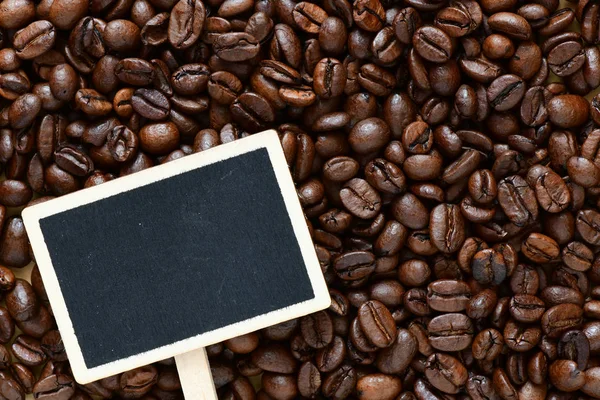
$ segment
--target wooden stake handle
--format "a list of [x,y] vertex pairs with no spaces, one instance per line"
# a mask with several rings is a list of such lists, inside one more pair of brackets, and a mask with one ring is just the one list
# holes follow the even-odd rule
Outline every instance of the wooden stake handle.
[[197,350],[179,355],[175,357],[176,364],[185,399],[188,400],[218,400],[217,395],[213,380],[207,354],[203,347]]

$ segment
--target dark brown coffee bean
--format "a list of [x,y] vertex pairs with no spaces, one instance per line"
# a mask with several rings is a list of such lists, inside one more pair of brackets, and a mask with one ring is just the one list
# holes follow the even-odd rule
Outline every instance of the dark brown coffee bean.
[[560,304],[549,309],[543,314],[541,322],[544,333],[551,338],[557,338],[561,336],[566,332],[572,329],[576,329],[580,327],[583,321],[583,310],[578,305],[566,303],[568,304]]
[[428,324],[427,328],[431,345],[436,349],[442,351],[460,351],[470,346],[473,336],[474,329],[470,319],[465,314],[449,313],[434,317]]
[[557,45],[556,47],[552,48],[548,54],[548,64],[553,73],[561,77],[572,75],[583,67],[585,60],[585,54],[582,45],[576,41],[567,41]]
[[47,357],[42,349],[39,341],[31,337],[23,335],[19,335],[16,339],[11,348],[14,355],[20,362],[27,366],[32,367],[38,366],[42,364],[46,361]]
[[305,317],[300,320],[300,325],[302,336],[308,345],[316,349],[324,348],[332,342],[333,338],[333,327],[331,319],[325,310]]
[[577,230],[583,239],[588,243],[595,245],[600,243],[600,214],[594,210],[588,209],[586,210],[582,210],[578,212],[576,220],[576,226]]
[[152,83],[154,76],[154,69],[151,63],[145,60],[137,58],[125,58],[116,65],[114,72],[118,79],[127,84],[138,86],[146,86]]
[[31,88],[31,84],[26,74],[20,71],[18,72],[8,73],[0,76],[0,95],[6,99],[11,100],[15,100],[20,96],[26,94]]
[[255,350],[252,353],[251,359],[253,364],[261,369],[261,370],[278,373],[293,373],[297,367],[297,363],[288,349],[278,344],[271,344],[273,345],[260,346]]
[[552,98],[548,103],[548,108],[550,121],[559,127],[566,128],[570,128],[580,126],[587,120],[589,113],[589,104],[583,97],[576,95],[560,95]]
[[521,249],[524,255],[531,260],[538,263],[545,263],[554,261],[558,259],[560,252],[558,244],[551,238],[545,235],[537,233],[531,233],[525,240]]
[[430,235],[435,246],[441,251],[445,253],[452,253],[458,251],[465,239],[465,233],[464,220],[457,206],[450,204],[442,204],[435,207],[431,212],[429,226]]
[[539,341],[541,337],[542,331],[537,325],[527,325],[517,324],[514,320],[509,320],[504,327],[503,336],[506,344],[512,351],[523,352],[531,350]]
[[396,374],[405,371],[416,354],[418,349],[416,338],[414,336],[409,330],[405,329],[399,328],[393,345],[378,352],[378,356],[376,362],[377,367],[381,372],[389,374]]
[[530,175],[535,175],[535,178],[530,179],[535,183],[530,186],[534,186],[537,200],[540,205],[545,211],[555,213],[559,212],[567,208],[571,201],[571,195],[569,189],[560,176],[550,169],[540,169],[539,172],[534,172],[530,169]]
[[299,2],[294,8],[292,15],[295,22],[298,28],[308,33],[318,33],[321,25],[328,16],[325,10],[315,4],[307,2]]
[[451,38],[441,29],[431,26],[423,26],[415,31],[412,41],[413,45],[420,56],[429,61],[437,63],[442,63],[448,61],[454,52],[454,45]]
[[459,360],[451,356],[444,353],[433,353],[427,360],[425,371],[425,375],[431,384],[442,392],[451,394],[458,393],[462,387],[466,384],[468,376],[467,370]]
[[496,78],[490,85],[487,90],[487,96],[491,106],[498,111],[506,111],[518,105],[525,93],[525,84],[521,78],[515,75],[507,74]]
[[547,286],[540,292],[540,297],[548,307],[564,303],[571,303],[576,304],[582,306],[584,302],[583,296],[578,290],[563,286]]
[[516,295],[511,298],[510,307],[510,311],[513,318],[518,321],[526,323],[532,323],[538,321],[542,316],[545,310],[545,306],[543,301],[537,297],[532,295]]
[[492,361],[497,358],[500,354],[504,343],[503,338],[500,332],[491,328],[480,331],[473,341],[472,347],[473,357],[478,360],[483,360]]
[[343,93],[346,81],[346,71],[342,64],[337,60],[332,58],[323,58],[316,64],[313,76],[313,88],[316,94],[325,99],[333,97],[339,96]]
[[177,69],[171,76],[171,84],[175,92],[181,95],[188,96],[198,95],[200,93],[205,91],[207,87],[210,74],[209,69],[205,64],[186,64]]
[[[298,379],[298,390],[301,395],[305,397],[312,397],[316,395],[319,391],[322,381],[320,372],[314,364],[310,362],[306,362],[299,368]],[[254,393],[252,390],[252,396]]]
[[166,118],[169,114],[170,108],[169,101],[166,96],[157,90],[151,89],[145,89],[137,89],[134,93],[131,101],[133,110],[142,116],[151,120],[161,120]]
[[388,399],[393,399],[400,394],[402,387],[401,379],[395,376],[378,373],[374,374],[366,375],[358,379],[356,386],[359,400],[371,400],[379,398]]
[[478,282],[485,285],[491,283],[498,285],[502,283],[507,275],[507,270],[504,258],[501,253],[493,249],[484,249],[477,252],[473,257],[471,265],[473,276]]
[[104,96],[95,90],[93,89],[79,89],[76,93],[75,98],[75,102],[78,108],[87,115],[94,116],[104,116],[108,114],[112,111],[112,103]]
[[13,43],[17,56],[24,60],[29,60],[41,55],[52,48],[56,39],[56,32],[54,27],[51,22],[43,20],[33,22],[22,29],[16,32],[13,38]]
[[442,312],[459,312],[465,310],[466,307],[471,297],[471,291],[469,287],[465,282],[448,279],[442,279],[430,283],[427,288],[427,304],[434,310]]
[[177,49],[186,49],[193,45],[198,39],[202,31],[206,16],[206,10],[203,2],[196,0],[179,0],[175,5],[171,11],[168,26],[168,39],[171,45]]
[[351,251],[338,256],[334,261],[333,265],[336,273],[341,279],[348,280],[358,280],[366,277],[375,271],[375,257],[372,253],[365,251]]
[[397,332],[395,323],[391,314],[387,308],[380,302],[373,300],[365,303],[358,309],[358,320],[362,330],[372,344],[378,347],[383,348],[388,347],[393,344]]
[[31,260],[31,258],[28,247],[28,239],[22,219],[19,217],[13,217],[8,219],[4,225],[2,236],[0,238],[0,262],[6,266],[14,268],[24,268]]
[[326,375],[323,381],[322,388],[322,393],[326,396],[338,399],[342,399],[350,395],[354,389],[357,381],[357,375],[355,369],[349,365],[344,365],[335,371]]
[[24,390],[22,386],[15,380],[9,377],[10,376],[6,376],[1,379],[0,386],[0,392],[5,399],[18,400],[24,400],[26,395]]
[[559,357],[561,358],[575,361],[579,369],[583,371],[587,367],[590,353],[590,347],[589,340],[582,331],[576,330],[565,332],[558,343],[558,349]]
[[165,123],[157,123],[144,126],[139,133],[140,144],[142,149],[152,154],[167,154],[172,151],[177,147],[180,135],[177,126],[171,122],[167,122]]
[[120,162],[126,162],[132,159],[132,158],[137,152],[139,144],[138,136],[126,127],[121,125],[114,128],[107,136],[107,144],[110,152],[115,161]]
[[353,18],[355,23],[362,29],[366,31],[373,32],[379,31],[383,26],[385,22],[385,11],[379,0],[359,0],[353,3]]
[[40,97],[34,94],[27,93],[20,96],[12,103],[8,109],[8,121],[13,129],[22,129],[31,125],[41,110],[42,105]]
[[381,199],[379,195],[368,182],[358,178],[354,178],[346,183],[340,191],[340,198],[343,204],[349,212],[358,217],[365,219],[372,218],[378,214],[381,208]]
[[213,47],[217,56],[226,61],[234,62],[245,61],[254,58],[260,50],[260,45],[256,39],[250,34],[241,32],[233,32],[231,33],[226,33],[218,36],[213,45]]
[[517,175],[503,179],[498,185],[498,199],[502,208],[510,220],[517,226],[523,226],[531,223],[538,219],[538,205],[533,191],[524,179]]
[[497,12],[489,17],[488,22],[491,29],[502,33],[512,38],[519,40],[529,40],[532,33],[531,27],[525,18],[521,17],[520,15],[508,12]]

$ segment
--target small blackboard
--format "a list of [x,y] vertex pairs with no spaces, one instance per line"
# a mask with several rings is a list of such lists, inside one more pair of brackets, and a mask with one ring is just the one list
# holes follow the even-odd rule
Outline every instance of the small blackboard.
[[81,384],[193,350],[327,307],[330,299],[277,134],[273,131],[268,131],[128,176],[27,208],[23,211],[23,218],[76,379]]

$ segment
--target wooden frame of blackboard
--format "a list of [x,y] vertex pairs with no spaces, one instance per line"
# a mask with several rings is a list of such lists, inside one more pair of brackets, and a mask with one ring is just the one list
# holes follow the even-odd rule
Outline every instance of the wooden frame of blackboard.
[[[199,349],[215,343],[323,309],[328,307],[331,301],[297,195],[278,136],[274,130],[263,132],[155,167],[96,186],[23,209],[22,215],[43,281],[77,382],[84,384],[145,365]],[[87,367],[75,333],[51,258],[40,227],[40,219],[56,214],[192,170],[256,150],[265,148],[268,152],[307,270],[308,275],[315,294],[314,298],[283,309],[277,310],[223,327],[133,356],[91,368]]]

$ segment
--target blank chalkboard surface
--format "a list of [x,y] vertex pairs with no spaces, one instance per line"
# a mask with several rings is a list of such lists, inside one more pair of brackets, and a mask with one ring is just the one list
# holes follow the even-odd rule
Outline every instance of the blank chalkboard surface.
[[76,378],[83,383],[176,355],[327,307],[329,303],[327,291],[277,135],[274,131],[269,131],[25,209],[23,217]]

